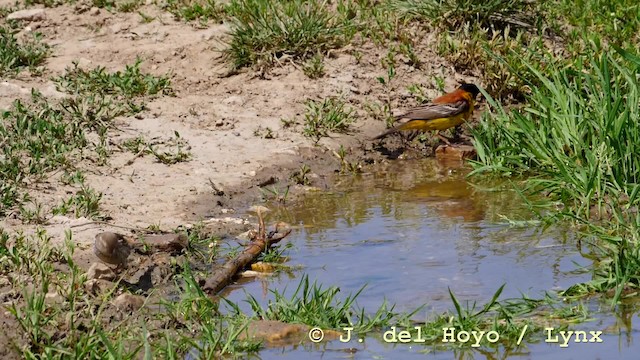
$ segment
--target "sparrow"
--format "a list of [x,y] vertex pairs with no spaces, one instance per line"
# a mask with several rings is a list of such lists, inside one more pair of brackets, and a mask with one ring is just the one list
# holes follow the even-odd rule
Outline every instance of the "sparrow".
[[97,257],[104,262],[110,264],[117,265],[116,269],[117,269],[126,264],[127,259],[131,252],[131,247],[124,237],[124,236],[116,233],[108,232],[104,232],[96,235],[94,245],[94,252]]

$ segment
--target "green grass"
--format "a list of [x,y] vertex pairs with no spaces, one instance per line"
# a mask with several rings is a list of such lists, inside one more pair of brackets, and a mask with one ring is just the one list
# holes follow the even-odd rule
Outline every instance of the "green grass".
[[340,290],[336,287],[324,288],[315,282],[310,283],[308,276],[304,275],[301,279],[295,291],[288,297],[283,293],[271,290],[274,300],[269,302],[267,307],[263,308],[253,296],[249,294],[247,300],[255,314],[259,319],[277,320],[289,323],[299,323],[326,329],[341,329],[345,327],[353,327],[355,332],[363,332],[389,324],[394,319],[400,315],[393,312],[393,306],[389,307],[385,301],[373,316],[367,315],[363,309],[356,309],[355,301],[364,288],[362,288],[354,294],[347,295],[344,299],[340,300],[338,294]]
[[523,0],[490,0],[486,1],[472,0],[389,0],[389,7],[406,17],[413,19],[432,22],[436,25],[451,30],[456,30],[466,24],[474,23],[486,28],[499,24],[507,24],[516,21],[524,22],[529,19],[535,19],[534,13],[536,2]]
[[[593,48],[593,55],[574,60],[574,69],[557,69],[547,76],[530,67],[530,71],[537,77],[541,85],[533,88],[525,108],[508,111],[488,97],[493,109],[473,132],[475,145],[478,153],[474,174],[494,173],[506,176],[526,176],[526,192],[534,194],[544,193],[548,201],[545,208],[539,210],[543,216],[575,220],[582,224],[587,224],[596,254],[601,260],[594,271],[594,282],[599,285],[590,288],[602,293],[615,288],[614,302],[618,300],[623,289],[634,288],[640,284],[640,264],[636,261],[639,250],[636,239],[639,220],[637,208],[640,201],[640,159],[637,155],[640,142],[640,90],[636,76],[640,68],[640,58],[634,53]],[[599,234],[600,241],[593,238],[593,233]],[[604,218],[610,221],[592,223]]]
[[[76,64],[54,80],[59,89],[73,95],[58,101],[51,101],[34,90],[29,101],[16,100],[10,108],[0,114],[0,147],[4,156],[0,157],[0,215],[3,216],[16,207],[20,207],[26,221],[40,222],[42,218],[37,207],[31,208],[20,205],[28,202],[28,187],[46,179],[53,170],[63,169],[73,173],[76,164],[83,159],[90,159],[99,165],[106,164],[111,152],[107,138],[109,130],[113,128],[112,120],[118,116],[139,112],[145,107],[140,98],[160,94],[171,94],[170,80],[166,77],[156,77],[140,72],[139,61],[120,72],[108,73],[103,67],[88,71],[80,69]],[[57,208],[58,213],[74,212],[78,216],[96,217],[101,195],[84,186],[78,193]],[[162,163],[173,163],[188,159],[188,153],[182,150],[185,145],[177,136],[177,152],[164,151],[154,148],[149,149]],[[92,134],[98,135],[97,141],[90,140]]]
[[66,3],[70,3],[73,1],[69,0],[24,0],[24,4],[27,6],[40,5],[42,5],[47,8],[60,6]]
[[304,73],[311,79],[315,79],[320,78],[324,75],[324,71],[323,56],[317,54],[307,60],[304,65],[303,68]]
[[[140,0],[91,0],[90,5],[94,7],[105,9],[111,12],[117,11],[127,13],[135,11],[139,8],[144,5],[144,1]],[[48,8],[56,7],[66,5],[72,5],[77,3],[77,0],[24,0],[25,6],[42,5]]]
[[73,67],[67,68],[65,74],[54,79],[58,90],[75,95],[83,95],[95,93],[113,95],[121,98],[128,99],[141,96],[156,95],[173,95],[170,78],[167,76],[155,76],[141,72],[140,67],[142,60],[138,59],[133,65],[126,65],[124,71],[118,71],[111,73],[106,71],[105,67],[98,67],[91,70],[86,70],[79,67],[77,62],[73,62]]
[[311,171],[310,167],[308,165],[304,164],[300,166],[300,168],[291,173],[290,177],[289,177],[295,184],[302,185],[310,185],[311,181],[308,176]]
[[20,202],[20,198],[27,193],[22,193],[27,181],[36,181],[44,179],[48,172],[71,163],[74,150],[88,145],[88,140],[81,124],[66,115],[64,111],[49,104],[45,98],[35,91],[29,104],[19,100],[14,101],[12,108],[2,113],[2,122],[0,126],[0,146],[4,155],[0,160],[0,174],[3,184],[0,188],[0,193],[2,201],[0,205],[0,214],[4,215],[7,211]]
[[[640,4],[632,0],[605,1],[601,0],[582,0],[578,1],[562,0],[557,0],[554,7],[548,7],[549,17],[557,19],[555,26],[568,35],[565,36],[572,42],[581,42],[587,33],[622,47],[637,47],[640,40],[638,33],[640,29]],[[588,51],[587,46],[582,49]]]
[[50,52],[48,45],[42,41],[42,37],[39,33],[35,33],[25,41],[19,41],[15,36],[16,30],[6,25],[0,25],[0,76],[16,75],[20,70],[28,68],[34,72],[38,66],[43,65]]
[[[640,145],[638,77],[640,62],[637,52],[640,7],[635,1],[561,0],[550,2],[515,0],[407,0],[369,1],[233,0],[227,8],[214,1],[170,0],[165,9],[184,21],[230,21],[231,32],[226,56],[234,67],[265,68],[294,61],[310,79],[324,76],[324,55],[351,42],[355,62],[379,62],[386,76],[378,77],[388,98],[392,98],[405,64],[421,72],[428,61],[420,40],[429,30],[439,33],[434,50],[464,75],[476,77],[487,90],[490,109],[473,133],[479,157],[473,175],[505,176],[523,183],[526,195],[544,196],[533,207],[547,223],[570,220],[582,234],[580,245],[594,261],[592,280],[569,287],[559,295],[566,300],[602,293],[616,303],[623,298],[640,294],[640,185]],[[482,349],[501,346],[512,350],[523,326],[529,326],[526,341],[540,339],[541,325],[550,319],[564,327],[590,319],[586,307],[579,303],[561,307],[557,300],[521,298],[498,301],[502,288],[484,305],[462,303],[451,291],[452,310],[421,323],[412,322],[411,314],[397,314],[385,303],[372,314],[355,305],[362,290],[344,297],[336,287],[324,287],[303,277],[292,295],[273,291],[271,303],[263,307],[252,295],[247,298],[254,314],[244,314],[232,303],[230,314],[223,314],[219,304],[203,293],[188,265],[175,261],[176,292],[152,314],[145,309],[115,324],[104,314],[114,294],[91,295],[84,291],[84,276],[74,261],[70,234],[64,247],[53,247],[44,231],[30,238],[0,231],[0,274],[19,274],[11,279],[28,279],[29,287],[14,282],[16,298],[9,309],[20,329],[19,352],[30,358],[98,358],[183,357],[188,353],[207,358],[250,355],[260,349],[260,344],[237,339],[252,318],[272,319],[337,329],[352,325],[356,332],[380,333],[392,326],[411,328],[419,325],[430,349],[467,349],[471,344],[441,344],[443,326],[458,331],[496,331],[502,340],[497,344],[481,343]],[[53,102],[34,92],[30,101],[17,101],[1,115],[0,134],[0,217],[15,211],[23,222],[43,224],[49,215],[46,206],[27,193],[55,171],[63,172],[59,182],[74,187],[74,193],[51,209],[55,213],[98,218],[100,194],[85,185],[84,172],[75,166],[84,159],[105,165],[112,150],[108,137],[115,117],[141,112],[148,97],[172,94],[170,77],[144,74],[139,61],[113,74],[102,67],[86,70],[75,65],[53,81],[71,98]],[[347,132],[355,119],[355,111],[340,97],[306,102],[303,133],[316,141],[335,132]],[[0,76],[11,76],[22,70],[42,67],[49,51],[38,37],[21,43],[10,26],[0,27]],[[138,137],[120,145],[134,154],[152,154],[160,163],[171,164],[189,159],[188,144],[177,134],[165,143],[150,143]],[[196,230],[189,232],[191,260],[210,263],[240,251],[239,247],[220,246],[220,241]],[[141,3],[96,0],[93,5],[133,12]],[[348,162],[346,149],[336,151],[343,173],[360,171],[360,164]],[[371,106],[371,112],[382,120],[391,118],[389,101]],[[285,202],[289,190],[263,189],[265,198]],[[262,253],[262,260],[280,261],[287,246]],[[303,165],[290,180],[308,185],[310,170]],[[413,84],[409,91],[419,102],[426,99],[421,84]],[[372,41],[380,55],[372,60],[362,47]],[[47,302],[46,293],[56,292],[64,300],[60,303]],[[507,108],[498,102],[507,99],[523,103]],[[434,86],[444,90],[444,78],[438,77]],[[114,284],[114,290],[122,291],[123,284]],[[612,44],[627,50],[614,52]]]
[[285,262],[287,260],[287,256],[283,255],[292,248],[293,248],[293,244],[289,242],[284,245],[278,246],[272,246],[264,251],[259,257],[259,261],[262,261],[268,263],[275,263],[277,264]]
[[525,95],[529,93],[531,85],[537,84],[538,79],[528,71],[528,66],[534,65],[538,71],[546,72],[552,64],[563,64],[566,60],[554,58],[542,37],[532,35],[526,31],[506,29],[499,31],[481,29],[474,25],[465,26],[458,31],[450,33],[441,33],[438,40],[436,51],[450,62],[456,70],[462,73],[476,72],[480,74],[481,82],[485,88],[494,98],[502,100],[512,99],[522,101]]
[[[475,302],[462,304],[449,289],[449,294],[454,308],[454,312],[447,312],[436,316],[420,326],[421,336],[427,343],[440,349],[455,348],[466,348],[475,347],[483,349],[501,347],[512,349],[518,347],[517,342],[522,330],[526,326],[527,330],[523,339],[528,342],[541,333],[542,327],[539,320],[532,317],[534,310],[540,311],[546,306],[554,302],[551,298],[541,299],[532,299],[524,296],[520,298],[497,301],[504,288],[504,284],[496,291],[491,299],[485,304],[479,307]],[[464,343],[458,341],[455,334],[462,332],[473,332],[485,334],[480,340],[472,337],[470,342]],[[500,342],[491,342],[486,340],[494,335],[487,335],[491,332],[498,333]],[[414,336],[416,331],[412,328]]]
[[53,215],[66,215],[69,213],[73,213],[76,218],[82,217],[91,218],[97,218],[99,214],[99,204],[103,194],[83,184],[82,184],[80,189],[72,196],[66,200],[63,200],[59,206],[53,208],[52,211]]
[[11,13],[17,11],[21,9],[21,4],[17,1],[15,1],[13,5],[8,5],[10,4],[0,6],[0,18],[4,18]]
[[286,203],[290,188],[290,185],[283,189],[279,189],[274,185],[270,188],[264,187],[260,189],[262,196],[263,201],[275,201],[283,204]]
[[[115,281],[101,293],[95,294],[87,291],[85,274],[74,261],[75,241],[67,231],[64,244],[55,247],[47,233],[41,230],[32,236],[0,234],[0,274],[8,276],[17,295],[8,307],[19,329],[14,339],[17,352],[33,358],[45,355],[49,358],[103,358],[105,353],[114,358],[140,358],[153,354],[170,358],[183,358],[187,353],[204,358],[212,358],[227,355],[246,357],[260,350],[261,343],[240,338],[251,320],[268,319],[342,331],[343,327],[352,327],[354,334],[378,337],[392,326],[414,330],[420,326],[426,346],[441,349],[470,348],[473,343],[442,343],[443,327],[453,328],[457,331],[498,331],[501,341],[497,344],[481,342],[482,348],[502,347],[513,348],[523,326],[529,327],[525,341],[530,341],[540,334],[545,319],[554,319],[554,323],[565,328],[573,323],[589,320],[586,308],[578,303],[561,304],[552,298],[534,299],[526,297],[497,301],[503,288],[498,289],[491,300],[482,306],[462,303],[450,292],[455,311],[440,314],[427,321],[415,322],[421,307],[411,312],[399,313],[384,301],[377,310],[371,312],[357,306],[356,301],[365,287],[352,294],[342,294],[337,287],[323,287],[303,275],[293,293],[270,291],[273,298],[265,307],[254,297],[248,294],[247,300],[251,308],[250,314],[244,313],[237,304],[225,300],[221,303],[203,292],[188,262],[177,261],[171,274],[176,289],[171,300],[162,300],[143,290],[140,294],[147,297],[145,306],[114,321],[112,301],[127,285]],[[190,243],[194,246],[205,245],[213,240],[196,227],[190,235]],[[65,324],[65,336],[59,336],[59,324]],[[280,251],[270,255],[276,260],[283,255]]]
[[149,153],[153,154],[156,160],[161,163],[168,165],[176,164],[176,163],[189,161],[191,158],[191,153],[188,151],[189,147],[187,141],[181,137],[177,131],[174,131],[174,137],[169,138],[167,141],[162,142],[162,150],[158,145],[160,144],[148,144],[147,147]]
[[[243,331],[249,318],[241,314],[223,315],[218,312],[219,304],[201,291],[188,266],[178,268],[174,278],[181,295],[174,301],[152,305],[156,310],[145,307],[127,315],[113,313],[111,302],[125,286],[116,281],[102,293],[94,294],[85,290],[86,276],[73,259],[75,247],[70,231],[66,235],[65,244],[53,247],[50,237],[43,230],[30,237],[20,235],[11,237],[0,230],[0,242],[11,245],[0,250],[0,274],[8,276],[15,295],[7,309],[18,327],[18,331],[12,335],[16,352],[30,358],[46,357],[52,359],[83,358],[115,358],[119,359],[150,358],[150,354],[163,354],[167,358],[183,357],[187,352],[196,352],[208,359],[226,354],[246,354],[256,352],[261,344],[251,341],[238,339],[238,335]],[[55,295],[55,301],[50,300],[51,294]],[[63,337],[59,326],[64,326]]]
[[144,1],[140,0],[132,0],[128,1],[123,1],[117,4],[117,9],[118,11],[127,13],[136,11],[137,9],[143,5],[144,5]]
[[334,97],[330,97],[320,101],[310,100],[306,102],[306,109],[304,117],[304,122],[303,135],[314,138],[316,142],[320,140],[320,138],[328,136],[330,132],[334,132],[343,133],[348,131],[352,123],[355,122],[355,115],[354,110],[346,105],[344,100]]
[[320,53],[345,45],[350,38],[350,34],[344,27],[340,18],[331,11],[327,2],[315,0],[310,1],[296,0],[287,1],[283,0],[274,1],[262,0],[233,0],[227,10],[230,17],[231,29],[229,44],[225,54],[235,68],[240,68],[248,66],[271,66],[275,63],[290,61],[302,61]]
[[166,5],[164,5],[165,10],[166,10],[173,14],[175,18],[186,22],[198,20],[201,23],[205,23],[211,20],[220,22],[225,18],[226,14],[225,7],[215,0],[167,0]]
[[[454,310],[429,317],[426,321],[415,321],[423,307],[407,313],[395,313],[393,305],[389,305],[384,301],[375,313],[368,313],[363,309],[358,309],[356,302],[364,287],[355,293],[339,297],[340,290],[336,287],[324,288],[316,283],[311,283],[305,274],[300,280],[295,290],[288,297],[286,288],[282,293],[276,290],[270,291],[273,298],[263,307],[255,297],[248,295],[247,300],[256,316],[261,319],[274,320],[342,331],[346,327],[351,327],[355,336],[372,336],[380,338],[393,327],[398,331],[408,330],[415,340],[419,328],[421,337],[424,341],[423,345],[432,350],[472,349],[477,346],[481,349],[502,348],[513,349],[543,337],[543,329],[551,318],[557,329],[566,329],[573,324],[592,320],[585,306],[580,303],[572,302],[565,304],[548,295],[541,299],[533,299],[525,295],[518,298],[498,300],[505,285],[499,288],[488,302],[480,306],[474,302],[461,303],[451,290],[449,292]],[[443,342],[445,327],[449,332],[472,331],[487,333],[492,332],[498,333],[499,342],[489,342],[485,336],[481,341],[474,340],[464,343],[453,341]],[[526,325],[526,330],[522,339],[526,342],[522,345],[516,344]]]
[[340,162],[340,168],[338,171],[339,174],[356,174],[362,172],[362,165],[357,161],[348,161],[347,157],[348,155],[346,150],[343,145],[340,145],[340,148],[334,152],[334,156],[336,156]]

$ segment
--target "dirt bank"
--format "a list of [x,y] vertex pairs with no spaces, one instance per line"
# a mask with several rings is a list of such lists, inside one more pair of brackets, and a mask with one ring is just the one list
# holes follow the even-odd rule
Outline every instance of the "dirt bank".
[[[415,105],[416,101],[406,88],[411,84],[421,84],[430,99],[438,94],[434,80],[436,76],[446,79],[445,89],[450,90],[461,80],[474,81],[457,74],[433,52],[433,34],[418,33],[422,38],[417,50],[423,64],[419,70],[401,62],[396,68],[397,75],[391,84],[384,85],[376,78],[387,74],[381,63],[386,50],[362,40],[355,57],[353,45],[330,53],[324,64],[326,75],[316,80],[309,79],[298,65],[287,62],[267,72],[248,70],[233,74],[221,53],[227,38],[228,25],[218,24],[202,29],[174,20],[173,16],[151,5],[144,6],[141,11],[156,19],[146,24],[137,13],[112,12],[80,4],[45,9],[45,20],[23,23],[24,29],[18,36],[28,36],[30,31],[42,32],[45,41],[52,46],[52,56],[48,58],[44,74],[21,74],[0,84],[0,108],[7,109],[15,98],[27,98],[32,87],[52,98],[62,97],[50,79],[61,74],[75,61],[88,70],[102,65],[109,71],[121,70],[141,58],[141,70],[156,75],[170,74],[175,95],[156,98],[147,104],[148,109],[135,116],[118,118],[109,138],[112,154],[106,167],[88,163],[78,165],[86,172],[88,185],[103,194],[100,204],[100,214],[113,224],[139,228],[155,225],[165,230],[213,217],[241,217],[247,205],[258,202],[291,185],[287,201],[312,188],[325,189],[342,164],[334,153],[342,145],[347,151],[347,160],[363,168],[399,154],[365,140],[385,128],[384,122],[369,109],[387,103],[394,109]],[[331,96],[341,96],[358,115],[348,134],[334,134],[316,143],[301,133],[306,99],[319,100]],[[141,135],[148,139],[168,139],[176,133],[188,143],[191,160],[170,165],[160,163],[150,156],[134,157],[131,153],[119,150],[117,144]],[[46,207],[59,203],[71,190],[58,181],[59,173],[35,187],[32,196]],[[55,240],[63,239],[64,230],[87,220],[59,216],[51,217],[42,225]],[[108,229],[108,225],[95,224],[71,228],[76,242],[87,250],[96,232]],[[23,223],[16,216],[8,216],[0,224],[5,229],[31,231],[36,227]],[[291,174],[303,165],[309,166],[308,186],[296,185],[290,179]],[[281,119],[294,120],[297,124],[285,128]],[[268,128],[272,136],[264,136]]]

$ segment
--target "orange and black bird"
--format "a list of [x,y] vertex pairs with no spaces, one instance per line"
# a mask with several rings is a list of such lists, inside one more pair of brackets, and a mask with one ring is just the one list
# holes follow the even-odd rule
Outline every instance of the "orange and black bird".
[[394,127],[375,137],[372,140],[380,139],[386,136],[400,131],[415,130],[426,131],[433,130],[437,130],[437,136],[450,146],[449,140],[438,132],[444,130],[460,125],[470,117],[474,109],[475,98],[481,92],[475,84],[462,84],[459,88],[452,92],[441,96],[435,99],[430,103],[424,104],[408,110],[407,112],[395,117],[396,121],[404,119],[409,120],[398,126]]

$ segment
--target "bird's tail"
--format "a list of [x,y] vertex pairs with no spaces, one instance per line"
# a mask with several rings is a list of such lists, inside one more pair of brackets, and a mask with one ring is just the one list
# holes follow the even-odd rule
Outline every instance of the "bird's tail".
[[390,129],[372,138],[371,140],[376,140],[381,139],[391,134],[395,133],[399,131],[399,128],[393,127],[395,128],[390,128]]
[[[371,140],[376,140],[381,139],[387,136],[395,133],[403,129],[403,124],[397,127],[393,127],[382,133],[372,138]],[[403,118],[404,118],[404,114],[400,115],[394,116],[394,123],[395,123]]]

